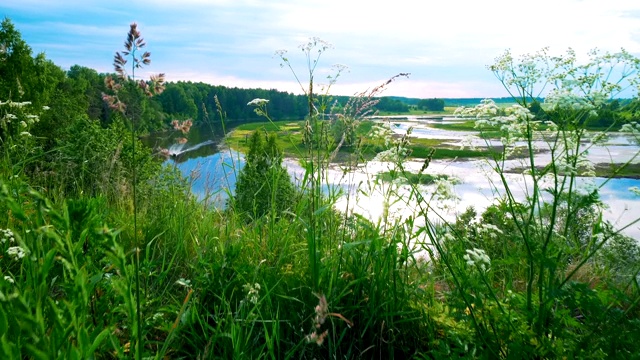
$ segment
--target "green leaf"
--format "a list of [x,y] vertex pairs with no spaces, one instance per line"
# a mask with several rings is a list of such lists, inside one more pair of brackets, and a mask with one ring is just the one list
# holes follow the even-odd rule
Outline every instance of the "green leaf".
[[48,354],[37,348],[33,345],[31,344],[26,344],[25,347],[27,351],[34,359],[43,360],[49,360],[49,358]]
[[86,328],[82,328],[78,330],[78,346],[84,354],[85,350],[89,347],[89,336],[87,331]]
[[8,322],[6,314],[3,308],[0,308],[0,337],[2,337],[8,330]]
[[85,357],[89,357],[93,355],[96,351],[102,344],[110,333],[112,329],[110,328],[105,328],[96,336],[91,346],[85,354],[84,353]]

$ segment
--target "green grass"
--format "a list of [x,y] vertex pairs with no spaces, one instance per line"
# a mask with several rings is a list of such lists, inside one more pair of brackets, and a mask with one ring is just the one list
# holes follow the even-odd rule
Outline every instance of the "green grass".
[[432,115],[452,115],[457,108],[452,106],[445,106],[444,111],[433,111],[421,110],[413,108],[410,108],[408,112],[397,112],[381,111],[377,114],[380,116],[409,116]]
[[[226,208],[217,208],[191,194],[191,186],[176,166],[163,166],[144,145],[136,146],[136,133],[120,123],[108,128],[80,117],[44,155],[38,137],[17,136],[15,131],[2,131],[0,158],[0,359],[477,359],[637,359],[640,339],[640,247],[637,240],[621,235],[614,224],[604,221],[598,195],[583,195],[571,173],[565,189],[549,187],[544,177],[535,178],[525,197],[518,199],[511,190],[524,186],[497,170],[504,196],[479,214],[472,208],[450,220],[445,217],[453,194],[446,176],[406,173],[403,158],[377,178],[359,179],[356,191],[335,190],[324,176],[331,147],[307,149],[302,146],[302,122],[253,123],[237,127],[226,140],[232,148],[246,149],[246,136],[255,131],[275,132],[286,153],[300,157],[313,149],[313,156],[300,163],[304,170],[299,190],[264,215],[253,217],[234,204],[233,189],[225,188],[230,199]],[[454,149],[439,140],[412,139],[413,156],[440,158],[492,156],[494,150],[478,151]],[[372,122],[361,121],[357,130],[367,157],[384,150],[382,140],[371,138]],[[259,199],[247,189],[248,204],[277,196],[272,179],[259,177],[256,187],[270,190]],[[262,175],[274,161],[256,156],[257,166],[244,168]],[[372,219],[341,207],[355,205],[380,216]],[[640,172],[640,165],[633,164],[618,175],[635,176]],[[559,149],[553,162],[571,158],[571,149]],[[612,61],[608,55],[594,64],[598,70]],[[437,189],[428,191],[416,185],[435,183]],[[387,181],[407,177],[402,187]],[[617,171],[608,165],[598,165],[598,171]],[[356,153],[353,147],[344,147],[340,154]],[[129,42],[138,35],[132,24]],[[325,141],[316,130],[314,143]],[[303,48],[311,61],[313,51]],[[381,200],[366,204],[367,197]],[[533,59],[525,56],[527,69]]]
[[413,184],[428,185],[433,184],[436,180],[441,179],[446,179],[450,178],[446,175],[435,175],[424,173],[400,173],[396,171],[386,171],[388,172],[383,172],[376,175],[379,180],[386,181],[393,181],[397,179],[405,183],[409,184]]
[[[0,161],[1,182],[0,219],[3,229],[11,229],[30,252],[22,261],[10,258],[7,242],[1,242],[0,276],[10,276],[14,284],[0,278],[0,291],[11,296],[0,302],[0,329],[8,345],[0,349],[3,358],[91,358],[131,357],[131,344],[140,330],[143,357],[199,358],[409,358],[492,357],[496,352],[519,358],[538,353],[561,355],[602,351],[605,355],[634,353],[640,332],[637,290],[622,281],[637,263],[633,245],[618,235],[616,248],[608,248],[596,266],[587,268],[554,294],[553,308],[540,313],[537,301],[530,309],[526,306],[528,268],[524,241],[514,219],[526,218],[517,212],[529,210],[521,204],[490,208],[478,223],[462,216],[453,222],[416,225],[435,205],[422,198],[423,211],[401,221],[388,216],[374,222],[335,210],[339,193],[316,194],[308,187],[301,191],[285,212],[249,220],[232,209],[220,210],[199,202],[189,192],[189,187],[173,168],[166,168],[151,181],[140,184],[138,206],[140,273],[134,273],[132,264],[138,245],[134,240],[130,194],[126,184],[113,197],[88,197],[79,189],[73,193],[55,192],[56,186],[46,188],[53,201],[28,183],[42,177],[14,174],[7,157]],[[388,182],[398,178],[415,191],[412,196],[431,196],[414,186],[450,179],[444,175],[406,173],[398,169],[377,174],[376,188],[360,187],[359,195],[383,193],[389,204],[401,204],[409,195],[396,196]],[[414,139],[413,151],[425,157],[435,147],[434,158],[489,156],[492,152],[450,149],[439,140]],[[563,277],[571,268],[556,260],[558,256],[577,258],[583,253],[564,237],[553,238],[549,242],[560,251],[535,261],[550,261],[564,268],[556,273]],[[277,122],[271,129],[279,134],[278,143],[300,141],[301,122]],[[491,271],[478,272],[465,258],[474,247],[484,250],[491,259]],[[140,324],[136,321],[134,278],[139,275],[142,286]],[[595,229],[594,224],[582,213],[571,221],[569,229]],[[252,124],[235,130],[230,139],[238,140],[267,124]],[[533,218],[544,217],[535,233],[543,234],[550,210],[544,206]],[[525,319],[546,316],[552,312],[543,331]],[[438,256],[425,262],[424,255],[438,245]],[[358,131],[364,135],[371,131],[371,123],[363,122]],[[620,174],[639,173],[640,165],[633,165]],[[374,155],[377,141],[366,137],[367,145]],[[322,337],[322,343],[308,342],[309,336]],[[483,333],[484,328],[495,328],[495,333]],[[540,341],[548,341],[547,348],[539,348]],[[531,298],[546,294],[535,290]],[[582,321],[574,321],[578,311]],[[507,347],[501,339],[511,339]]]
[[[298,158],[306,157],[307,151],[304,145],[302,133],[304,122],[280,121],[275,123],[267,122],[246,124],[236,127],[226,138],[227,145],[236,150],[243,152],[248,151],[248,138],[252,132],[258,130],[275,131],[278,136],[277,143],[286,156]],[[443,144],[447,140],[411,138],[411,152],[410,156],[414,158],[427,158],[432,148],[436,149],[433,159],[472,158],[477,158],[491,156],[494,152],[487,150],[458,149]],[[371,159],[380,152],[385,150],[383,140],[368,137],[375,123],[371,121],[361,121],[356,131],[361,138],[361,152],[365,159]],[[346,161],[356,148],[344,146],[340,151],[335,161],[339,162]]]
[[[640,179],[640,164],[629,164],[625,166],[622,164],[617,164],[599,163],[595,165],[595,176],[607,178],[619,178]],[[510,173],[522,173],[524,170],[529,170],[522,167],[518,167],[507,170]],[[545,167],[537,167],[538,171],[546,170]],[[584,169],[579,169],[577,173],[581,174],[586,170]],[[565,173],[560,173],[563,175],[568,175]]]

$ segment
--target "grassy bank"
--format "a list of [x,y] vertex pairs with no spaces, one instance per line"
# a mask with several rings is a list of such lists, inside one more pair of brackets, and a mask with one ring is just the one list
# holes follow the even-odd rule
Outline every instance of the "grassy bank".
[[[304,158],[307,154],[307,148],[303,141],[304,121],[278,121],[247,124],[241,125],[233,129],[226,137],[226,144],[232,149],[243,152],[248,150],[248,140],[252,132],[257,130],[277,134],[278,144],[286,156],[296,158]],[[491,156],[495,152],[488,150],[476,150],[464,149],[444,144],[447,140],[411,138],[409,148],[411,150],[410,157],[420,159],[424,159],[430,155],[432,149],[436,149],[432,159],[479,158]],[[345,161],[349,155],[357,151],[366,160],[371,160],[379,153],[385,150],[383,139],[371,137],[374,122],[362,120],[355,132],[359,139],[359,147],[351,146],[343,146],[334,160],[338,162]]]
[[[447,148],[438,140],[411,140],[374,129],[371,122],[345,122],[345,127],[332,134],[314,114],[313,68],[328,45],[315,37],[301,47],[309,68],[309,121],[252,124],[236,128],[227,140],[230,146],[247,153],[245,167],[233,169],[243,186],[224,189],[229,200],[219,208],[192,194],[190,180],[172,163],[162,163],[169,149],[150,149],[138,140],[142,100],[163,91],[163,75],[142,81],[125,73],[126,57],[134,70],[150,63],[136,24],[131,24],[123,52],[114,57],[116,77],[108,77],[102,97],[113,116],[108,124],[92,120],[85,114],[62,111],[69,104],[77,112],[87,107],[79,100],[57,108],[1,99],[0,164],[0,359],[490,359],[637,358],[640,339],[640,247],[635,239],[622,235],[618,226],[602,219],[603,203],[592,188],[586,194],[571,173],[567,182],[550,187],[535,176],[526,198],[513,196],[523,183],[510,181],[501,170],[499,159],[489,156],[505,191],[490,183],[491,189],[506,195],[479,214],[473,207],[447,221],[447,207],[455,198],[450,178],[408,174],[404,184],[362,178],[354,191],[336,190],[325,176],[336,138],[350,138],[343,151],[351,155],[388,155],[393,170],[381,175],[382,179],[406,173],[406,161],[417,154],[450,157],[477,153]],[[522,67],[507,52],[491,70],[517,76],[519,71],[560,61],[564,64],[532,73],[555,75],[540,82],[570,77],[574,72],[552,74],[574,62],[559,58],[526,57]],[[282,150],[300,158],[304,173],[295,189],[282,166]],[[580,161],[565,146],[554,151],[551,170],[556,175]],[[558,122],[568,123],[591,111],[571,96],[568,109],[557,112]],[[349,103],[360,118],[382,87]],[[184,145],[193,121],[186,119],[168,123]],[[520,141],[537,136],[525,111],[518,120],[526,131],[514,134]],[[613,55],[591,60],[606,67],[635,57]],[[248,102],[266,117],[267,98]],[[591,85],[608,81],[597,76],[621,72],[598,69]],[[379,216],[372,219],[349,209],[355,205]],[[557,131],[560,139],[576,138],[566,129]],[[417,185],[436,184],[430,194]],[[284,53],[279,53],[284,66],[293,69]],[[246,136],[264,130],[276,136]],[[640,142],[640,126],[629,129]],[[35,59],[28,56],[19,59],[22,66]],[[62,95],[65,85],[47,93]],[[532,80],[527,73],[514,84]],[[22,82],[24,88],[40,82]],[[576,90],[593,88],[582,83]],[[56,117],[45,118],[50,109]]]

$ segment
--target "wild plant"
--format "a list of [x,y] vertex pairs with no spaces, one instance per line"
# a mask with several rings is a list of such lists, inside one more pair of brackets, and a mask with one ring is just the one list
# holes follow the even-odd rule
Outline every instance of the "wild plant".
[[[586,127],[595,117],[601,105],[624,91],[637,90],[640,61],[623,50],[614,54],[591,51],[585,64],[578,62],[575,52],[569,50],[566,55],[553,57],[545,50],[516,59],[507,51],[489,68],[513,97],[515,104],[499,115],[498,107],[489,99],[475,107],[458,109],[457,114],[476,118],[476,125],[482,133],[484,126],[499,127],[503,151],[488,162],[498,181],[490,180],[495,192],[501,195],[498,215],[508,220],[510,228],[485,221],[479,222],[472,234],[456,232],[455,226],[449,225],[448,236],[443,237],[426,215],[432,209],[426,204],[421,205],[426,223],[425,230],[451,280],[454,293],[461,299],[478,337],[490,355],[495,357],[530,356],[558,356],[579,353],[577,345],[562,345],[569,335],[580,343],[582,324],[576,323],[565,295],[576,274],[591,264],[610,240],[640,220],[635,220],[612,231],[605,231],[608,226],[602,218],[602,203],[597,193],[610,178],[598,184],[592,180],[593,168],[587,157],[589,149],[597,144],[603,144],[606,136],[617,124],[602,132],[589,132]],[[495,246],[492,254],[502,256],[501,279],[487,277],[492,271],[469,271],[462,260],[476,268],[489,246]],[[516,196],[518,186],[509,174],[510,160],[519,150],[524,156],[524,197]],[[545,120],[541,120],[529,110],[529,106],[542,95],[546,95],[542,104]],[[549,152],[551,159],[548,163],[541,162],[535,155],[541,151]],[[637,292],[624,310],[629,312],[637,303]],[[506,273],[517,274],[522,269],[523,277],[504,277]],[[576,326],[568,330],[562,326],[568,321]],[[626,123],[622,130],[633,131],[632,125]],[[471,285],[474,278],[480,278],[481,284]],[[510,344],[502,341],[505,337],[509,333]],[[487,317],[488,309],[498,315]],[[635,154],[622,168],[640,154]]]
[[116,232],[104,226],[105,212],[99,199],[71,200],[62,205],[54,205],[50,200],[24,183],[20,182],[8,185],[3,183],[0,188],[1,209],[3,214],[10,214],[2,219],[4,226],[0,241],[3,255],[0,259],[0,314],[0,334],[3,344],[0,351],[3,358],[92,358],[97,353],[108,353],[111,348],[110,343],[117,342],[114,336],[116,316],[111,307],[115,298],[110,290],[106,257],[112,246],[117,247]]
[[[334,209],[339,198],[344,195],[348,204],[359,188],[353,178],[347,180],[347,192],[331,190],[331,183],[340,177],[334,178],[330,170],[331,163],[343,148],[349,155],[349,162],[341,163],[345,175],[363,160],[360,127],[371,128],[367,116],[374,114],[377,98],[387,86],[397,79],[409,75],[404,73],[393,77],[381,85],[353,96],[344,105],[332,101],[328,91],[344,70],[344,66],[335,67],[336,75],[329,76],[329,84],[324,87],[320,95],[314,93],[316,70],[320,57],[330,46],[325,42],[315,38],[300,46],[306,58],[309,85],[304,85],[290,61],[281,50],[278,54],[285,65],[291,70],[306,96],[309,104],[309,114],[305,121],[303,142],[307,154],[300,152],[305,173],[300,186],[304,195],[295,210],[295,221],[301,225],[306,242],[307,258],[303,261],[309,265],[310,289],[319,301],[315,309],[314,330],[306,336],[306,340],[325,347],[329,354],[342,354],[347,357],[360,356],[394,356],[394,350],[398,354],[411,351],[399,334],[400,329],[411,331],[408,324],[421,318],[420,313],[409,305],[415,295],[408,285],[410,274],[420,276],[421,268],[408,244],[415,239],[411,231],[405,231],[413,228],[412,220],[399,222],[395,220],[376,225],[351,213],[349,204],[341,215]],[[408,138],[401,141],[398,147],[407,146]],[[402,321],[403,316],[413,317],[409,322]],[[387,185],[380,182],[372,187]],[[267,112],[258,107],[263,115]]]
[[[114,69],[116,73],[116,78],[109,76],[105,79],[105,85],[113,94],[104,94],[103,98],[110,108],[124,115],[130,121],[133,162],[135,164],[137,133],[136,128],[137,118],[140,114],[140,109],[135,108],[140,104],[134,101],[128,102],[122,98],[123,93],[128,95],[141,93],[147,96],[151,96],[161,93],[164,88],[164,74],[152,75],[149,81],[136,78],[136,71],[151,63],[150,53],[142,50],[147,46],[138,29],[136,23],[132,23],[122,52],[116,52],[114,59]],[[136,359],[141,359],[143,350],[142,311],[141,307],[140,256],[143,245],[140,241],[138,233],[138,224],[137,169],[134,164],[132,171],[132,200],[134,259],[133,273],[126,274],[125,283],[131,280],[135,280],[135,302],[126,301],[129,305],[127,314],[131,322],[131,346]],[[124,299],[129,299],[130,289],[123,289]],[[126,66],[131,60],[130,71]],[[126,265],[122,264],[121,268],[125,271]]]

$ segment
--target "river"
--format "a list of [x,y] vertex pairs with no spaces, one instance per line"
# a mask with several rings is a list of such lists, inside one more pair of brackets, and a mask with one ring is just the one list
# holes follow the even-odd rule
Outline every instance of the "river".
[[[177,135],[158,135],[147,139],[147,143],[155,146],[168,148],[172,156],[165,162],[169,166],[177,166],[183,174],[191,179],[192,192],[209,205],[223,206],[235,187],[236,176],[244,164],[243,154],[224,148],[221,135],[206,127],[192,127],[187,143],[179,145],[174,142]],[[384,214],[385,197],[389,204],[389,214],[400,220],[417,212],[418,204],[409,198],[410,190],[409,186],[395,185],[373,186],[375,174],[390,170],[391,164],[382,162],[370,161],[364,166],[346,172],[337,165],[329,169],[327,181],[330,185],[345,189],[344,194],[336,203],[337,209],[354,211],[375,221]],[[453,220],[457,214],[472,206],[479,212],[495,202],[504,192],[500,177],[489,169],[486,160],[433,160],[426,173],[453,176],[460,182],[452,187],[458,199],[454,201],[442,201],[433,208],[432,217],[433,221]],[[607,206],[602,215],[619,229],[640,218],[640,198],[628,189],[640,186],[640,180],[625,178],[610,179],[578,177],[578,184],[580,188],[599,187],[600,197]],[[458,144],[470,135],[478,135],[473,132],[451,131],[429,127],[430,122],[443,120],[410,117],[393,120],[392,131],[403,135],[411,125],[414,129],[411,136],[439,139],[444,139],[453,144]],[[632,158],[632,163],[640,163],[640,158],[635,157],[640,148],[626,136],[611,136],[604,146],[594,146],[589,153],[590,162],[599,163],[624,162]],[[530,188],[530,177],[519,173],[506,174],[512,192],[517,199],[524,199]],[[294,179],[301,179],[305,172],[295,159],[286,159],[284,163]],[[634,224],[623,230],[625,234],[640,240],[640,224]],[[408,161],[403,164],[408,171],[418,172],[423,161]],[[535,159],[538,164],[546,164],[550,159],[548,152],[537,153]],[[419,190],[427,197],[433,192],[434,186],[420,186]],[[517,168],[521,160],[511,160],[507,167]],[[483,139],[474,139],[474,146],[486,145]],[[394,194],[390,202],[388,196],[391,188]]]

